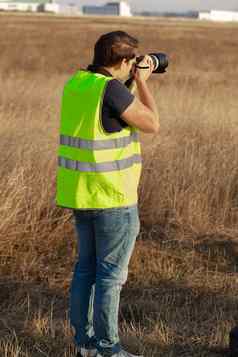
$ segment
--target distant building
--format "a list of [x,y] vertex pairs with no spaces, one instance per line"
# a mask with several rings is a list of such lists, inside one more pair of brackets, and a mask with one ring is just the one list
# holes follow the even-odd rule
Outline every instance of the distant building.
[[199,14],[198,18],[201,20],[211,20],[211,13],[209,12],[199,12]]
[[216,10],[212,10],[209,12],[199,12],[199,19],[201,20],[220,21],[226,22],[226,21],[230,22],[231,21],[238,21],[238,11],[226,11]]
[[52,2],[48,2],[44,4],[44,11],[47,12],[57,13],[61,14],[70,15],[81,15],[81,12],[78,7],[73,1],[66,3],[62,4],[57,2],[57,0],[55,1],[53,0]]
[[0,10],[3,11],[24,11],[35,12],[40,11],[40,9],[44,3],[44,0],[42,2],[42,4],[36,0],[34,1],[27,1],[29,0],[21,1],[22,2],[15,0],[17,1],[13,1],[9,0],[11,1],[0,1]]
[[72,2],[67,3],[63,4],[57,3],[56,1],[40,0],[26,0],[20,1],[18,0],[12,1],[11,0],[7,2],[0,1],[0,11],[21,11],[26,12],[24,11],[35,12],[44,12],[59,13],[68,15],[81,14],[77,5]]
[[126,1],[122,1],[116,2],[117,1],[113,2],[109,2],[102,6],[83,6],[82,9],[83,14],[92,15],[105,15],[124,16],[132,16],[131,10],[129,5]]
[[135,17],[136,16],[151,17],[167,17],[184,18],[198,18],[198,11],[193,11],[177,12],[167,11],[163,12],[159,11],[152,11],[154,10],[150,11],[134,12]]

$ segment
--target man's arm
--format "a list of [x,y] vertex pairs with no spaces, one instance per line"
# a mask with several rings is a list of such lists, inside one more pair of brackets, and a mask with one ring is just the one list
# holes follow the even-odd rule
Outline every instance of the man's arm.
[[[135,98],[132,104],[128,108],[122,115],[122,117],[128,124],[136,127],[142,131],[148,133],[158,133],[160,128],[159,119],[159,115],[156,103],[151,92],[148,87],[146,81],[152,72],[152,67],[149,67],[149,70],[145,70],[135,73],[134,80],[129,80],[125,83],[131,93],[133,93],[137,88],[139,99]],[[143,62],[146,64],[150,64],[149,60],[145,58]]]
[[137,89],[135,80],[133,79],[129,79],[125,84],[130,92],[133,94],[135,93],[136,89]]

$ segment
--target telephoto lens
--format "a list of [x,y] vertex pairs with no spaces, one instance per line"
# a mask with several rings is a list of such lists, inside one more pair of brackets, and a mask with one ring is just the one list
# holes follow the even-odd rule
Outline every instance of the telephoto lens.
[[162,53],[149,53],[151,54],[147,54],[152,58],[154,65],[154,69],[152,73],[162,73],[166,72],[166,68],[168,67],[168,58],[166,54]]

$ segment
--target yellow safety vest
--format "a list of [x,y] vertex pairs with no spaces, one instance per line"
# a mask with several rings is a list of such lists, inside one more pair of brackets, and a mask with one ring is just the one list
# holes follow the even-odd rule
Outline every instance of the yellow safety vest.
[[141,171],[141,150],[138,130],[130,126],[123,128],[120,132],[106,133],[102,125],[102,103],[107,83],[114,78],[97,73],[80,70],[65,83],[61,106],[60,141],[58,152],[58,163],[56,183],[56,205],[68,208],[79,209],[101,209],[128,206],[136,204],[138,199],[137,192]]

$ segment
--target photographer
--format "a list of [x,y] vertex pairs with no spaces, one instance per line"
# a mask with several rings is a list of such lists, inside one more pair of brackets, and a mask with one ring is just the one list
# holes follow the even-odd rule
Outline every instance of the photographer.
[[[75,331],[75,343],[79,350],[77,357],[96,356],[133,357],[134,355],[124,350],[121,345],[118,333],[118,319],[120,291],[128,276],[128,266],[140,228],[137,201],[138,203],[137,190],[141,173],[141,152],[138,131],[157,134],[159,130],[159,117],[155,101],[146,83],[153,70],[153,60],[147,55],[138,63],[138,40],[123,31],[116,31],[102,35],[95,44],[93,64],[85,70],[80,69],[64,86],[61,111],[59,161],[57,176],[57,192],[56,201],[58,206],[72,209],[73,211],[78,241],[78,261],[76,262],[70,290],[70,321]],[[133,80],[127,89],[128,81],[132,76]],[[138,99],[133,93],[137,87]]]

